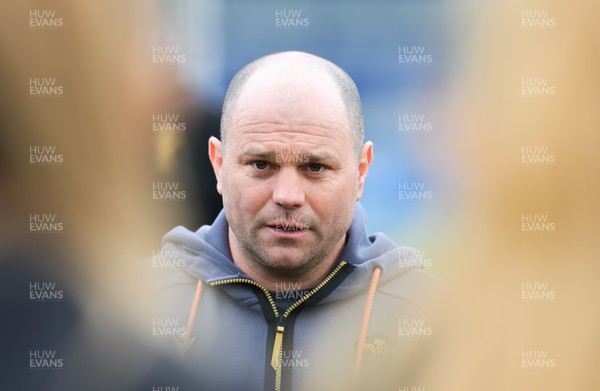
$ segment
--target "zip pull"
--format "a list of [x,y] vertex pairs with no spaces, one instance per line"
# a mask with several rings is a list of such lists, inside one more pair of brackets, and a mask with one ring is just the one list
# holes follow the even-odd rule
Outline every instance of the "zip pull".
[[279,363],[281,356],[283,336],[284,330],[284,326],[277,326],[277,329],[275,337],[271,362],[273,369],[277,371]]

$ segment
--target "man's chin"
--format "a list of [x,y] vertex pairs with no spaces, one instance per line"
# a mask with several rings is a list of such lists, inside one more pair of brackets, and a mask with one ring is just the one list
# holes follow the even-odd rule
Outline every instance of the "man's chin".
[[306,271],[309,267],[309,263],[304,256],[300,256],[299,254],[285,254],[277,253],[279,254],[268,255],[264,258],[265,266],[272,270],[270,271],[282,274],[297,274]]

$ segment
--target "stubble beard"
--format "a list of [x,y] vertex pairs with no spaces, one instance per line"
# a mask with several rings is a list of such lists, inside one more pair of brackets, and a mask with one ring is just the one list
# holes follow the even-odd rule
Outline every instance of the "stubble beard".
[[[241,250],[247,258],[265,272],[271,275],[284,278],[299,277],[305,275],[326,259],[334,250],[337,244],[347,232],[336,232],[331,238],[327,239],[314,230],[309,233],[315,236],[313,246],[307,251],[300,255],[301,259],[291,262],[281,259],[277,259],[269,252],[266,244],[260,240],[257,234],[260,228],[253,227],[251,232],[246,229],[237,229],[237,227],[230,226]],[[283,255],[280,257],[289,257],[289,255]],[[291,256],[297,256],[295,253]]]

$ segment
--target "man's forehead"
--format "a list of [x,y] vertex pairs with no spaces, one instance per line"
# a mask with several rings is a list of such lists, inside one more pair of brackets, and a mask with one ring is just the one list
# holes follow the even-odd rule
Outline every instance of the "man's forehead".
[[242,91],[231,116],[231,122],[234,128],[263,123],[267,131],[269,126],[278,125],[285,129],[286,125],[293,131],[295,126],[302,128],[308,125],[320,126],[324,128],[347,128],[349,123],[345,106],[334,85],[330,84],[319,84],[312,80],[304,80],[288,77],[289,75],[283,78],[258,75],[247,83],[246,87]]
[[240,154],[252,154],[256,155],[274,153],[297,153],[306,154],[318,151],[320,155],[327,156],[339,155],[345,150],[351,150],[353,145],[348,130],[340,127],[336,128],[308,127],[296,130],[268,124],[252,124],[254,125],[233,130],[232,145]]
[[265,67],[252,76],[242,90],[231,116],[230,129],[232,139],[237,139],[241,145],[254,141],[263,142],[284,142],[309,145],[328,144],[337,148],[345,148],[350,145],[349,140],[351,136],[350,124],[345,106],[337,87],[330,77],[318,72],[312,75],[306,73],[306,69],[291,69],[286,71]]
[[351,133],[347,119],[333,116],[328,113],[322,113],[318,116],[302,115],[289,116],[276,110],[272,111],[267,109],[258,113],[253,111],[241,112],[239,117],[234,120],[231,129],[232,142],[240,146],[251,143],[282,144],[292,144],[303,147],[314,148],[322,145],[337,148],[352,148]]
[[283,68],[275,66],[266,66],[257,70],[246,82],[240,93],[238,100],[238,106],[244,107],[259,102],[273,106],[277,105],[283,108],[292,108],[296,105],[308,102],[315,99],[324,100],[331,109],[338,109],[343,107],[343,101],[338,88],[336,84],[328,74],[317,68],[297,67]]

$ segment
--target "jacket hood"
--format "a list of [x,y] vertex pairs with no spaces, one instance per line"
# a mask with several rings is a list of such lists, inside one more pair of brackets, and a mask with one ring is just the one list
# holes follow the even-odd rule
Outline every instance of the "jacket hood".
[[[368,287],[375,268],[381,268],[380,285],[384,285],[388,282],[416,267],[410,265],[416,262],[402,262],[406,255],[416,253],[410,247],[398,247],[384,234],[379,232],[369,236],[366,231],[366,214],[360,203],[356,203],[355,211],[348,233],[348,240],[338,261],[345,261],[352,265],[353,270],[346,278],[322,303],[339,300],[365,291]],[[179,258],[183,258],[185,262],[184,270],[188,274],[209,284],[218,280],[249,277],[239,270],[232,260],[228,239],[228,224],[223,209],[212,225],[204,225],[195,232],[179,226],[167,233],[163,239],[163,249],[177,249]]]

